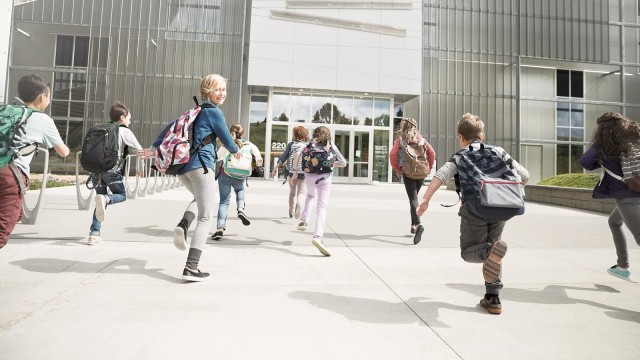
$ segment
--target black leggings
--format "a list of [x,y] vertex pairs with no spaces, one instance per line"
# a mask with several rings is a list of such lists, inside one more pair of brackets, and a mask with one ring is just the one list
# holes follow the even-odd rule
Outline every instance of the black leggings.
[[420,224],[420,217],[416,214],[416,210],[418,206],[419,202],[418,198],[418,194],[423,184],[424,179],[411,179],[403,175],[404,184],[407,195],[409,199],[410,205],[410,209],[412,225],[416,225]]

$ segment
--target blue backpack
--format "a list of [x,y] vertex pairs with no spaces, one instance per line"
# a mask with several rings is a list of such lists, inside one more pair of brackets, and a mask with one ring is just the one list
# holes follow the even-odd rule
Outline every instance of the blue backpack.
[[524,193],[521,181],[514,171],[511,157],[505,161],[499,153],[495,151],[493,146],[480,143],[479,149],[474,149],[471,144],[466,148],[456,153],[449,161],[456,163],[458,172],[455,176],[456,190],[466,209],[483,220],[490,222],[505,221],[515,216],[524,214]]

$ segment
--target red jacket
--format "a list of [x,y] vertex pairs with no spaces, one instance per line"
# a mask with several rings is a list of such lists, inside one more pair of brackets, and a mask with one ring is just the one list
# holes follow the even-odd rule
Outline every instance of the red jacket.
[[[404,154],[401,150],[401,141],[399,136],[394,142],[393,146],[390,152],[389,157],[392,168],[401,176],[402,175],[401,160]],[[424,142],[424,147],[426,151],[427,155],[427,159],[430,169],[433,168],[435,160],[435,152],[430,144],[423,138],[419,134],[419,140]]]

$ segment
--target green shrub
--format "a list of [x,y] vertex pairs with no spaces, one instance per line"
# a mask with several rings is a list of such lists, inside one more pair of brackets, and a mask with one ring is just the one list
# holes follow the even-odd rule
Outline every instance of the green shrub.
[[592,189],[598,182],[600,178],[600,174],[560,174],[544,180],[538,183],[537,185],[542,185],[562,187],[584,188],[588,189]]

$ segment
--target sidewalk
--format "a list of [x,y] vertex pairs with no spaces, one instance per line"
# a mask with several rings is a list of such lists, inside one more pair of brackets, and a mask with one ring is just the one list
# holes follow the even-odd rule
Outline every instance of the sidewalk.
[[[37,225],[18,225],[8,245],[0,251],[0,359],[447,359],[637,359],[640,351],[640,285],[608,276],[605,269],[616,262],[606,215],[529,203],[526,214],[509,221],[502,238],[510,244],[504,263],[503,315],[491,315],[477,305],[484,291],[480,264],[467,264],[459,257],[459,219],[456,209],[439,206],[455,202],[455,191],[438,191],[422,221],[426,229],[421,243],[415,246],[409,233],[409,206],[402,186],[333,184],[324,239],[333,256],[324,258],[311,243],[311,232],[296,231],[297,220],[287,218],[287,188],[279,182],[252,180],[247,193],[247,213],[253,223],[247,227],[231,215],[225,237],[219,242],[208,240],[199,268],[212,274],[210,281],[184,284],[180,277],[187,254],[172,245],[172,230],[190,199],[184,187],[108,207],[102,233],[104,242],[95,246],[84,245],[92,213],[77,209],[74,187],[47,189]],[[640,279],[640,249],[628,233],[633,275]],[[35,203],[37,193],[28,193],[28,202]]]

